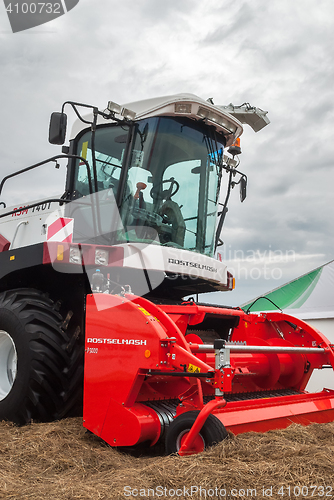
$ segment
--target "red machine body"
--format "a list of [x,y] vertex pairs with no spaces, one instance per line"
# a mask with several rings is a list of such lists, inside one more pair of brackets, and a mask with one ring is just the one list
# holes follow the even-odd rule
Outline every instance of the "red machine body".
[[130,446],[146,441],[154,444],[163,436],[174,419],[187,412],[197,412],[194,423],[183,436],[179,449],[180,455],[201,451],[201,443],[197,444],[199,433],[211,413],[229,430],[236,433],[284,428],[294,422],[305,424],[316,422],[328,422],[334,420],[334,391],[326,389],[319,393],[307,393],[305,388],[314,370],[327,366],[334,367],[334,348],[322,334],[302,321],[282,313],[247,314],[241,309],[206,306],[188,302],[178,305],[157,304],[133,295],[90,294],[87,298],[86,319],[84,398],[84,426],[113,446]]

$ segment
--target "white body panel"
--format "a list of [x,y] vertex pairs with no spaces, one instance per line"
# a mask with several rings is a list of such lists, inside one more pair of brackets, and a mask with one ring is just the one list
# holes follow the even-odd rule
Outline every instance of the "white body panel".
[[[53,220],[63,215],[64,205],[61,208],[57,202],[49,203],[45,203],[43,199],[25,204],[26,206],[41,202],[39,206],[27,209],[23,206],[21,211],[7,216],[0,219],[0,234],[10,242],[10,249],[19,248],[43,242],[47,240],[47,225]],[[21,207],[14,206],[2,209],[0,213],[6,213]],[[51,214],[51,219],[49,218]]]
[[124,248],[124,267],[139,269],[145,269],[153,271],[161,271],[171,273],[178,275],[184,275],[196,278],[200,277],[206,280],[224,285],[227,285],[227,266],[224,264],[210,257],[186,250],[169,247],[163,247],[153,244],[147,245],[140,243],[130,243],[120,246]]
[[[225,286],[227,285],[227,269],[226,265],[210,257],[186,250],[172,247],[163,247],[156,243],[147,244],[141,243],[129,243],[120,245],[124,250],[124,259],[122,267],[167,273],[205,279],[213,283]],[[61,206],[57,202],[49,203],[44,203],[42,199],[30,204],[41,202],[39,206],[27,209],[23,206],[20,212],[6,216],[0,220],[0,234],[10,242],[10,250],[48,241],[48,228],[57,219],[64,216],[65,204]],[[8,207],[1,212],[6,213],[21,207]],[[68,235],[60,233],[60,242]],[[56,237],[52,237],[49,241],[58,241]],[[74,220],[74,231],[75,229],[75,218]]]

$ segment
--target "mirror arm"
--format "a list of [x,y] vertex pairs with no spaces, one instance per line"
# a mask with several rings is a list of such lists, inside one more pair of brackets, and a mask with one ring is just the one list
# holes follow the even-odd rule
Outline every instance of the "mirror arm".
[[232,185],[233,174],[234,174],[233,170],[231,169],[229,173],[229,176],[228,187],[225,200],[223,205],[223,209],[221,213],[217,228],[215,237],[215,241],[214,252],[216,251],[220,238],[221,231],[223,226],[228,209],[227,205],[231,193]]
[[64,113],[64,109],[66,104],[69,104],[72,108],[79,119],[84,123],[92,125],[94,123],[93,122],[86,120],[82,117],[76,107],[77,106],[79,106],[91,109],[92,109],[94,113],[94,110],[97,109],[97,108],[91,105],[70,101],[65,101],[62,106],[62,113]]

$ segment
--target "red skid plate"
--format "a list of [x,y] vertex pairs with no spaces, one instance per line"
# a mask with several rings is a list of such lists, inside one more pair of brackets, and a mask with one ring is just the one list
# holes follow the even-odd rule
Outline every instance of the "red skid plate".
[[213,413],[224,425],[226,428],[236,434],[252,431],[261,432],[265,432],[269,430],[285,428],[294,423],[305,425],[312,423],[325,423],[334,421],[334,391],[326,389],[319,393],[306,393],[294,395],[275,397],[244,401],[228,402],[226,406],[221,410],[217,410]]

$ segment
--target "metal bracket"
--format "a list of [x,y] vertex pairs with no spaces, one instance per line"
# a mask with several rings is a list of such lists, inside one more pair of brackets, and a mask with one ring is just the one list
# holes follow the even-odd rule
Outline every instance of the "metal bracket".
[[242,124],[248,124],[256,133],[270,123],[270,121],[267,115],[268,112],[256,107],[251,106],[249,103],[245,103],[239,106],[236,106],[231,103],[226,106],[216,106],[226,112],[237,118]]
[[214,341],[215,357],[215,367],[216,371],[215,378],[215,396],[220,397],[224,395],[224,392],[230,392],[232,389],[232,371],[230,361],[230,346],[226,344],[225,340],[219,339]]

